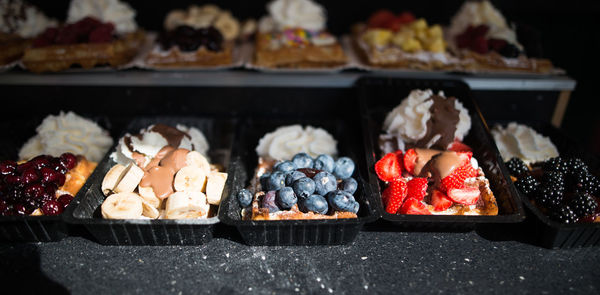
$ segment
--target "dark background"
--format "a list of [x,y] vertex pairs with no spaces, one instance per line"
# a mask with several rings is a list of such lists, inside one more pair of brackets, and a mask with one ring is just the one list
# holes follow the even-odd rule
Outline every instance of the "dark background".
[[[597,100],[595,85],[596,76],[595,71],[600,65],[598,54],[600,50],[600,1],[513,0],[491,1],[505,16],[508,20],[523,26],[531,26],[539,31],[543,50],[542,55],[552,60],[554,64],[566,70],[568,75],[577,80],[577,87],[571,98],[562,126],[570,135],[596,153],[600,155],[600,120],[597,114],[599,104]],[[448,24],[452,16],[462,4],[463,0],[412,0],[380,1],[368,0],[352,1],[333,0],[320,2],[327,8],[329,29],[336,34],[346,34],[353,23],[364,20],[373,12],[380,8],[389,8],[397,12],[408,10],[413,12],[418,17],[425,17],[429,23]],[[159,30],[162,26],[163,18],[169,10],[176,8],[184,8],[193,3],[202,4],[210,1],[152,1],[130,0],[129,2],[137,11],[137,21],[140,26],[149,30]],[[512,96],[510,92],[496,92],[494,93],[475,93],[478,100],[498,101],[498,106],[503,105],[508,101],[513,105],[514,114],[503,114],[508,108],[482,108],[485,116],[493,119],[512,118],[516,113],[525,118],[529,112],[536,112],[536,104],[531,104],[526,94]],[[240,1],[230,0],[212,1],[224,8],[230,9],[237,18],[244,19],[249,17],[258,18],[265,13],[266,0]],[[49,15],[61,20],[65,19],[69,1],[65,0],[45,1],[33,0],[31,2],[39,7]],[[539,99],[537,103],[540,110],[549,108],[553,100]],[[518,104],[522,99],[523,105]]]

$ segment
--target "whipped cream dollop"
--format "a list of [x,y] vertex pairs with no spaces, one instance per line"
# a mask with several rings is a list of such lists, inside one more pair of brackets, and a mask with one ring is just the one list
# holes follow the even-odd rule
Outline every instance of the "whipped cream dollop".
[[321,128],[317,128],[310,126],[303,127],[300,125],[291,125],[289,126],[283,126],[278,128],[274,131],[266,134],[260,139],[256,151],[258,156],[269,159],[280,160],[288,160],[298,153],[304,152],[308,154],[313,158],[321,154],[325,154],[333,156],[337,155],[337,143],[333,136],[325,130]]
[[320,5],[311,0],[277,0],[270,2],[267,6],[267,8],[269,15],[262,18],[259,23],[259,32],[268,32],[276,30],[282,31],[287,28],[300,28],[308,30],[319,31],[323,30],[325,28],[326,20],[326,10]]
[[154,124],[140,130],[138,134],[134,135],[127,133],[120,139],[115,150],[110,156],[112,160],[120,164],[125,165],[132,161],[139,162],[141,167],[145,167],[156,155],[164,146],[170,146],[176,149],[181,148],[193,151],[197,151],[206,156],[209,146],[208,142],[203,134],[199,129],[179,124],[173,127],[162,124]]
[[94,17],[103,22],[110,22],[114,24],[116,31],[120,34],[133,32],[138,28],[135,19],[136,11],[127,3],[117,0],[72,0],[68,12],[67,23],[73,23],[89,16]]
[[502,14],[487,0],[482,1],[466,1],[452,19],[448,32],[450,36],[450,40],[454,40],[454,37],[464,32],[469,25],[475,26],[483,24],[489,26],[489,30],[486,36],[488,38],[503,39],[510,43],[514,44],[522,50],[522,46],[518,43],[516,32],[510,28]]
[[515,122],[511,122],[504,128],[500,125],[495,125],[491,131],[498,148],[504,161],[508,161],[513,157],[521,158],[526,164],[541,162],[545,161],[551,158],[559,156],[558,150],[549,138],[540,134],[530,127],[525,125],[519,124]]
[[57,157],[66,152],[84,156],[89,160],[95,162],[99,162],[113,143],[113,139],[109,136],[108,132],[92,121],[82,117],[72,112],[65,113],[61,111],[58,116],[51,115],[47,116],[37,128],[37,135],[29,139],[19,151],[19,158],[22,160],[27,160],[39,155],[45,154]]
[[418,147],[429,148],[436,147],[440,149],[446,149],[450,143],[456,140],[462,141],[470,129],[471,125],[471,119],[469,114],[460,101],[453,97],[445,97],[444,93],[440,91],[436,96],[431,89],[425,90],[414,90],[396,107],[387,115],[383,123],[383,129],[388,135],[395,136],[398,141],[398,148],[404,150],[407,143]]
[[16,34],[25,38],[32,38],[43,32],[46,28],[57,25],[57,20],[49,18],[37,8],[24,1],[18,0],[0,0],[0,31],[9,34]]

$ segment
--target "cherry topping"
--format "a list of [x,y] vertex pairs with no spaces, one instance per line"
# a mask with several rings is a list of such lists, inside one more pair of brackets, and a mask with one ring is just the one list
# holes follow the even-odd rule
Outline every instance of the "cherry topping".
[[[42,183],[48,184],[49,183],[56,183],[58,184],[60,176],[61,176],[65,177],[59,172],[47,167],[45,167],[40,170],[41,172],[42,177],[41,179]],[[64,184],[64,179],[63,182]]]
[[46,167],[50,165],[50,160],[52,157],[44,155],[39,155],[41,156],[38,156],[29,161],[30,162],[31,162],[35,169],[39,170],[40,169],[43,167]]
[[41,199],[41,198],[45,191],[45,188],[39,183],[35,183],[27,186],[26,186],[24,190],[25,196],[30,197],[34,199]]
[[16,171],[19,173],[23,173],[26,170],[30,168],[34,168],[33,165],[34,164],[30,162],[26,162],[26,163],[21,164],[16,167]]
[[25,215],[30,214],[26,212],[28,211],[25,205],[21,203],[17,203],[19,204],[14,205],[14,209],[15,209],[17,214],[20,215]]
[[15,172],[17,165],[17,163],[13,161],[7,160],[5,161],[0,162],[0,174],[5,175],[11,175]]
[[50,200],[43,204],[42,208],[41,209],[45,216],[46,215],[50,215],[50,216],[54,215],[58,215],[63,212],[63,207],[58,201],[54,200]]
[[4,182],[9,185],[12,186],[18,186],[21,182],[21,176],[15,175],[6,175],[4,178]]
[[33,183],[39,180],[39,177],[37,173],[34,169],[35,168],[29,168],[22,173],[21,180],[22,185],[26,185],[32,183]]
[[77,164],[77,157],[71,153],[63,153],[60,157],[60,162],[63,166],[69,170],[73,169]]
[[63,194],[58,198],[58,202],[63,206],[63,209],[67,207],[74,198],[72,195],[68,194]]

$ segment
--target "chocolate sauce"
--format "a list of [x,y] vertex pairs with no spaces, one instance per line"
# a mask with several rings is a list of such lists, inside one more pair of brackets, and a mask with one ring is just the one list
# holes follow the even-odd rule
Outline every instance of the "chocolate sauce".
[[[445,150],[454,140],[457,125],[459,121],[459,111],[455,107],[455,97],[451,97],[445,98],[438,95],[434,95],[429,99],[433,99],[433,103],[430,108],[431,118],[426,124],[426,132],[425,136],[409,147],[431,148]],[[436,136],[440,136],[438,139],[431,143],[430,142]]]
[[170,146],[164,146],[145,168],[145,173],[140,183],[140,186],[145,187],[152,187],[154,193],[158,198],[162,200],[166,198],[174,192],[173,185],[174,176],[181,168],[185,166],[186,157],[189,152],[187,149],[175,149]]
[[148,131],[160,133],[167,141],[170,146],[176,148],[180,146],[181,141],[184,137],[191,138],[188,134],[173,127],[163,124],[158,124],[152,125],[152,128]]

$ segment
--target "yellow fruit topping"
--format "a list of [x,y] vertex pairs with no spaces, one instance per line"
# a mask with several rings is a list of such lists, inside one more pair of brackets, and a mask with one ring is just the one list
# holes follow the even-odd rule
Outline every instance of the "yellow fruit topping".
[[392,37],[392,31],[384,29],[370,29],[362,35],[363,40],[372,46],[376,46],[379,47],[387,45],[390,41]]
[[422,48],[421,43],[417,40],[413,38],[414,39],[409,39],[404,42],[401,47],[402,47],[403,50],[409,52],[414,52],[422,50]]
[[362,35],[364,41],[371,45],[380,47],[386,45],[390,42],[405,51],[410,52],[425,50],[436,53],[443,53],[446,49],[446,43],[443,38],[443,32],[440,25],[436,25],[428,26],[428,25],[425,19],[421,18],[411,23],[401,27],[401,28],[395,35],[392,31],[383,29],[370,29]]

